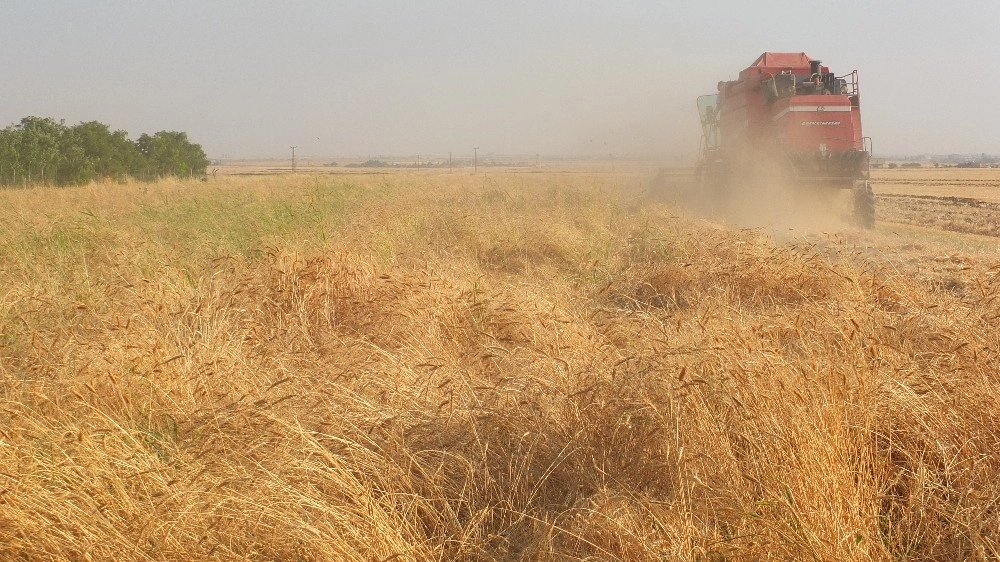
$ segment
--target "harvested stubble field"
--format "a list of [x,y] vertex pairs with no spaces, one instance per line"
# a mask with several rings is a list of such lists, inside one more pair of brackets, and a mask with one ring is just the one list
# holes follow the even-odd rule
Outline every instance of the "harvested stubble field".
[[644,198],[640,175],[411,173],[364,176],[229,177],[210,183],[100,186],[3,192],[0,212],[3,331],[0,340],[0,558],[19,560],[905,560],[995,559],[1000,556],[1000,334],[1000,256],[987,239],[895,225],[868,234],[846,229],[823,233],[726,228]]
[[1000,237],[1000,169],[919,168],[913,169],[878,170],[875,174],[880,210],[883,218],[900,223],[925,226],[950,231]]

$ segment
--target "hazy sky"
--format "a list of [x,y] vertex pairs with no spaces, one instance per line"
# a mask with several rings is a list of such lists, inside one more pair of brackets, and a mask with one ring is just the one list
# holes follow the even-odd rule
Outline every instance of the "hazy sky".
[[0,126],[30,115],[63,118],[69,124],[96,119],[133,135],[162,130],[184,130],[213,157],[287,156],[291,144],[304,156],[348,155],[471,154],[474,145],[483,153],[656,155],[665,158],[694,158],[699,136],[694,100],[698,94],[713,93],[719,80],[732,79],[763,51],[805,51],[841,74],[857,68],[861,74],[863,123],[877,154],[931,152],[1000,153],[1000,1],[910,1],[906,2],[721,0],[605,2],[431,1],[419,2],[83,1],[7,1],[0,3],[3,94],[0,98]]

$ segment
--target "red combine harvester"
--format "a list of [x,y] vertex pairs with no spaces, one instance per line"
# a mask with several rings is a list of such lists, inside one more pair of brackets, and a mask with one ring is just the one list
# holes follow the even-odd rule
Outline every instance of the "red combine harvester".
[[725,198],[735,190],[764,182],[778,182],[798,188],[853,189],[853,213],[855,221],[864,228],[873,228],[875,219],[875,201],[869,181],[871,139],[862,135],[857,70],[838,77],[825,66],[803,53],[782,53],[766,52],[738,75],[738,80],[719,82],[717,94],[698,97],[697,101],[703,132],[701,155],[697,170],[699,189],[714,198]]

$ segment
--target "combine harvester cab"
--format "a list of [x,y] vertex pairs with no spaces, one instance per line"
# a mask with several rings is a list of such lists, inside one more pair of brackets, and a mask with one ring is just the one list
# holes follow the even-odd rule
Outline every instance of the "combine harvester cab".
[[803,53],[778,53],[766,52],[740,73],[737,80],[719,82],[718,93],[698,98],[698,108],[703,130],[701,154],[697,170],[699,189],[710,194],[724,194],[759,181],[779,181],[799,188],[852,189],[854,220],[863,228],[873,228],[875,219],[875,201],[869,180],[871,143],[862,133],[857,70],[838,77],[825,66]]

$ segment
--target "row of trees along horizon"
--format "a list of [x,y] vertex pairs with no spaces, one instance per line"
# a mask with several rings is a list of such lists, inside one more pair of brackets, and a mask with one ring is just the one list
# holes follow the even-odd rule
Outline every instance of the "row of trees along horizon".
[[130,140],[127,132],[122,130],[112,131],[108,125],[96,121],[82,122],[73,126],[66,126],[63,120],[28,116],[0,131],[0,186],[16,186],[40,184],[62,186],[109,180],[124,181],[129,178],[145,181],[171,176],[182,177],[204,177],[209,161],[201,146],[190,142],[185,132],[161,131],[151,135],[143,134],[135,141]]

